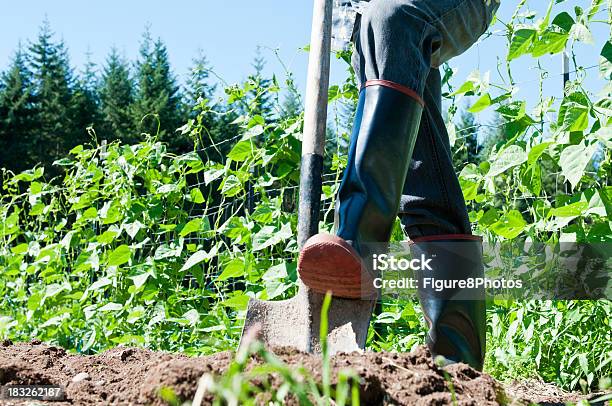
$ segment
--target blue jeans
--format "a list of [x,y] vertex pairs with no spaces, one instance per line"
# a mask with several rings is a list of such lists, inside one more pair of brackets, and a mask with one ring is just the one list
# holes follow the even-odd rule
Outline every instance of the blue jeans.
[[353,36],[354,48],[352,63],[360,84],[376,79],[392,81],[416,91],[425,104],[416,141],[411,160],[398,213],[405,231],[410,239],[422,236],[449,234],[471,234],[470,222],[460,186],[453,167],[449,139],[441,111],[441,79],[438,67],[443,63],[467,50],[487,29],[499,5],[493,0],[487,6],[484,0],[372,0],[364,13],[357,20]]

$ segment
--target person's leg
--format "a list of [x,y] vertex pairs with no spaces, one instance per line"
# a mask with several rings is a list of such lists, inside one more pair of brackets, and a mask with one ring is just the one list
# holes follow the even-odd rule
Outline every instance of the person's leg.
[[453,165],[449,139],[441,110],[441,79],[439,69],[432,68],[427,78],[424,93],[425,108],[423,113],[415,147],[406,179],[400,205],[399,215],[404,231],[410,239],[426,236],[454,234],[472,234],[468,214],[461,189]]

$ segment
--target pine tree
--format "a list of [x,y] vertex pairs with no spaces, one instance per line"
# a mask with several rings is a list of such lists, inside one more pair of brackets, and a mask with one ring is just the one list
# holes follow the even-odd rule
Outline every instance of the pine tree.
[[76,132],[73,136],[74,142],[83,143],[89,141],[87,130],[88,127],[96,127],[101,121],[99,110],[100,105],[99,84],[99,80],[96,71],[96,65],[92,62],[88,53],[85,67],[78,80],[75,85],[72,104],[73,110],[72,110],[74,126]]
[[131,113],[131,108],[134,101],[134,84],[130,74],[129,64],[120,56],[116,48],[112,48],[103,71],[100,88],[100,105],[102,125],[101,134],[102,138],[109,139],[120,139],[127,143],[133,142],[136,138],[136,129],[133,123]]
[[137,64],[138,76],[138,91],[134,106],[133,113],[139,131],[155,135],[159,133],[160,139],[168,143],[171,149],[178,153],[189,149],[190,141],[175,131],[180,127],[183,119],[181,99],[176,79],[171,70],[166,47],[160,38],[153,42],[148,28],[143,37],[140,52],[140,58]]
[[54,160],[64,155],[70,146],[74,145],[79,141],[72,139],[76,132],[71,111],[73,75],[69,62],[66,48],[63,41],[55,42],[49,23],[46,19],[40,30],[37,41],[29,46],[30,60],[30,68],[33,73],[36,119],[36,131],[32,133],[32,154],[34,161],[43,163],[49,167]]
[[[212,149],[206,159],[220,162],[229,150],[225,150],[225,144],[220,142],[226,139],[232,138],[236,135],[237,127],[230,123],[237,117],[228,110],[214,102],[214,98],[217,86],[210,83],[210,68],[207,58],[200,52],[198,56],[193,59],[192,63],[191,73],[186,82],[184,93],[184,104],[186,111],[186,115],[188,119],[197,121],[199,127],[203,129],[197,144],[208,145],[221,143],[219,147]],[[230,120],[226,122],[227,116],[231,116]]]
[[248,76],[248,80],[252,85],[247,98],[249,114],[252,115],[259,115],[266,120],[270,120],[274,115],[272,99],[272,94],[267,90],[273,85],[273,80],[264,77],[265,59],[261,54],[259,46],[256,51],[256,55],[253,62],[254,73]]
[[198,56],[193,59],[192,64],[191,73],[186,82],[184,95],[186,108],[189,110],[189,115],[192,119],[197,112],[192,109],[204,100],[212,100],[216,91],[216,85],[212,85],[210,82],[210,68],[208,60],[200,51]]
[[300,97],[297,89],[293,83],[292,79],[287,81],[288,85],[287,93],[285,94],[285,98],[283,104],[282,118],[287,118],[294,117],[300,114],[303,108],[302,106]]
[[34,163],[30,154],[30,149],[32,142],[31,136],[34,124],[34,104],[31,73],[28,68],[26,58],[20,43],[8,70],[0,78],[0,166],[17,172],[26,169]]

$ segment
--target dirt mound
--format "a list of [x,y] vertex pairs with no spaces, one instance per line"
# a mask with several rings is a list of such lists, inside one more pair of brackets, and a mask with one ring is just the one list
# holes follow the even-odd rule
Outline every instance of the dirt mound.
[[[49,346],[34,341],[30,343],[13,344],[5,341],[0,347],[0,385],[14,384],[61,385],[65,390],[66,402],[53,402],[54,405],[69,404],[81,405],[104,404],[161,405],[165,404],[158,394],[161,387],[170,387],[181,400],[194,399],[198,379],[205,373],[222,374],[233,358],[230,352],[219,353],[212,356],[191,358],[184,355],[159,352],[133,348],[119,347],[94,356],[73,355],[60,348]],[[332,365],[335,371],[347,368],[353,369],[362,378],[360,387],[362,404],[373,405],[441,405],[452,404],[451,392],[442,370],[434,366],[425,348],[419,348],[416,352],[404,354],[386,353],[340,354],[333,358]],[[459,364],[444,368],[451,377],[458,405],[496,405],[505,401],[501,385],[488,375],[477,372],[465,365]],[[313,373],[314,377],[320,377],[321,363],[317,357],[288,349],[276,349],[276,354],[289,365],[302,365]],[[7,405],[19,403],[0,400],[0,404]]]

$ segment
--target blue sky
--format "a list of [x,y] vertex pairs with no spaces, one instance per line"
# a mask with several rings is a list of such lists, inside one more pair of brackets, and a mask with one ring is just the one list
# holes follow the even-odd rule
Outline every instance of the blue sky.
[[[203,0],[161,1],[123,0],[90,1],[64,0],[6,1],[0,13],[0,70],[6,69],[18,42],[26,43],[36,38],[41,23],[46,15],[58,38],[63,38],[68,45],[72,64],[78,69],[82,68],[89,50],[95,63],[101,64],[113,45],[132,61],[137,57],[140,37],[146,25],[150,24],[153,35],[165,41],[175,73],[183,79],[188,74],[190,62],[199,50],[206,55],[215,71],[228,82],[238,82],[252,72],[251,64],[257,47],[261,45],[263,56],[268,60],[267,71],[282,74],[283,69],[271,49],[278,49],[281,58],[294,75],[300,89],[304,88],[308,55],[299,49],[309,42],[312,2],[303,0],[265,0],[249,1]],[[504,54],[504,41],[500,38],[492,38],[474,47],[465,54],[453,60],[451,64],[459,70],[455,80],[459,85],[473,69],[492,70],[492,82],[496,82],[496,60]],[[533,68],[534,59],[524,57],[513,63],[516,81],[523,83],[520,90],[528,100],[535,100],[538,74]],[[594,34],[597,42],[595,46],[579,45],[579,62],[585,66],[596,65],[603,40],[609,36],[609,25],[597,24]],[[545,81],[545,93],[561,95],[561,79],[556,76]],[[541,58],[541,63],[553,73],[560,73],[561,59],[557,56]],[[345,65],[335,61],[332,66],[332,82],[341,82],[345,73]],[[507,20],[515,7],[516,1],[505,0],[498,14],[503,20]],[[587,8],[591,0],[568,0],[555,10],[573,10],[575,4]],[[588,71],[587,86],[599,90],[602,82],[597,77],[597,69]],[[544,0],[530,0],[541,15],[549,2]]]

